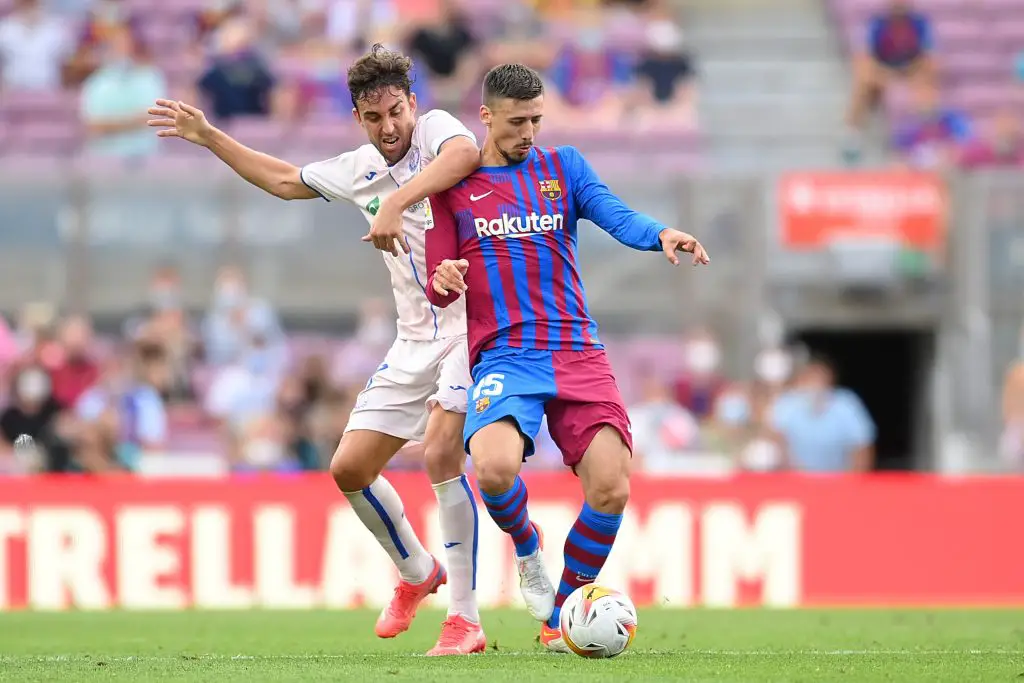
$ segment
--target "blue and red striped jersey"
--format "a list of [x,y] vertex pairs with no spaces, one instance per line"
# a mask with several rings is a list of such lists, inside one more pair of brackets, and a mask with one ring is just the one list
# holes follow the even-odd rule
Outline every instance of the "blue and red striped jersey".
[[443,259],[468,259],[466,303],[471,363],[485,349],[501,346],[555,350],[602,348],[596,324],[590,316],[579,271],[577,252],[577,220],[588,219],[624,244],[639,250],[660,251],[660,232],[665,228],[652,218],[631,210],[603,184],[578,150],[570,146],[532,149],[524,161],[510,166],[484,167],[448,190],[430,198],[433,226],[426,229],[426,260],[430,278],[425,291],[433,304],[444,307],[457,299],[457,292],[444,298],[432,290],[434,271]]

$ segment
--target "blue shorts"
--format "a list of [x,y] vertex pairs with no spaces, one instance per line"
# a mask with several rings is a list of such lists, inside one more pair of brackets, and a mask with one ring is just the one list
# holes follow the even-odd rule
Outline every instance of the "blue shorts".
[[469,390],[469,399],[464,435],[466,451],[470,452],[470,440],[475,433],[487,425],[504,420],[512,420],[525,438],[524,459],[535,452],[534,440],[540,428],[543,417],[547,415],[548,429],[567,466],[574,467],[581,459],[597,432],[606,424],[616,429],[627,446],[632,450],[631,430],[626,409],[605,352],[601,349],[555,351],[509,347],[501,347],[483,351],[472,371],[473,384]]

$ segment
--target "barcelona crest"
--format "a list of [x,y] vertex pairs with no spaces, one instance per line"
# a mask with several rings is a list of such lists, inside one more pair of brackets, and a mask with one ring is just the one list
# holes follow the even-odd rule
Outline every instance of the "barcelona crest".
[[561,197],[562,193],[558,179],[545,179],[539,181],[539,188],[542,196],[549,200],[556,200]]
[[481,413],[489,407],[490,403],[489,397],[484,397],[477,400],[475,405],[475,409],[476,413]]

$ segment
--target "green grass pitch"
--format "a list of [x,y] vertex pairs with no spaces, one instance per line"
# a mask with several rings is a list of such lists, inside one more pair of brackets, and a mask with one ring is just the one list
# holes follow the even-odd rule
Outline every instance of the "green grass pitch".
[[946,681],[958,683],[1020,680],[1024,675],[1024,610],[797,610],[681,611],[641,610],[639,631],[632,650],[617,659],[594,661],[543,652],[536,642],[537,628],[524,611],[490,611],[483,615],[490,645],[487,654],[458,658],[425,658],[421,654],[433,644],[443,613],[423,610],[409,632],[392,641],[377,640],[372,633],[375,612],[324,612],[12,613],[0,614],[0,681],[133,681],[160,681],[236,683],[319,681],[472,681],[479,683],[542,681],[658,681],[795,682]]

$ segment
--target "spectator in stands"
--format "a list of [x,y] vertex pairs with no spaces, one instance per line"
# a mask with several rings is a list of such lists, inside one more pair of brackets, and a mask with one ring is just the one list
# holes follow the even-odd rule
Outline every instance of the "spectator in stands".
[[4,315],[0,315],[0,378],[6,375],[7,370],[16,362],[21,353],[21,349],[16,335],[9,325]]
[[551,34],[551,28],[528,3],[512,2],[499,4],[498,26],[496,34],[480,44],[482,61],[489,64],[512,63],[521,63],[542,72],[548,71],[558,51],[556,41]]
[[68,318],[64,321],[59,334],[59,341],[63,352],[60,364],[50,370],[53,398],[60,407],[66,409],[73,408],[82,395],[97,382],[100,374],[100,367],[92,356],[93,330],[88,318],[76,315]]
[[296,376],[302,395],[303,408],[311,409],[324,401],[332,389],[329,373],[328,365],[325,358],[321,355],[311,355],[302,359]]
[[967,168],[990,167],[1008,167],[1019,168],[1024,167],[1024,141],[1019,116],[1011,110],[1005,109],[998,112],[993,119],[986,134],[974,138],[965,148],[960,160],[961,164]]
[[257,47],[251,22],[244,18],[231,18],[220,25],[215,36],[215,52],[208,66],[197,82],[197,86],[206,103],[207,110],[212,111],[219,121],[224,122],[239,116],[265,116],[280,112],[280,102],[274,98],[275,78]]
[[326,34],[331,41],[344,49],[361,52],[376,42],[385,42],[382,35],[388,32],[400,21],[396,5],[392,0],[327,0],[326,22]]
[[222,27],[234,20],[244,18],[248,15],[245,0],[208,0],[205,6],[198,11],[195,16],[195,43],[196,53],[201,55],[210,50],[216,50],[216,36]]
[[322,22],[324,2],[318,0],[258,0],[250,4],[250,11],[258,23],[260,33],[271,46],[285,49],[297,46],[310,37],[314,27]]
[[151,281],[148,305],[143,313],[130,319],[125,326],[126,337],[136,340],[145,339],[162,347],[168,363],[170,375],[168,393],[164,398],[169,403],[194,400],[191,377],[194,361],[198,355],[199,346],[198,338],[181,301],[180,274],[173,265],[163,265],[156,270]]
[[817,472],[869,472],[874,466],[875,424],[859,397],[850,390],[837,386],[834,366],[822,356],[813,356],[800,373],[794,387],[781,395],[774,403],[771,414],[771,426],[781,437],[793,467],[799,470]]
[[333,386],[319,405],[315,405],[309,416],[310,436],[315,445],[322,465],[326,465],[333,454],[344,432],[350,412],[354,405],[356,396],[361,386]]
[[453,111],[462,109],[467,96],[479,82],[481,64],[477,55],[477,41],[473,35],[465,13],[455,0],[441,0],[438,14],[433,22],[416,27],[407,38],[410,52],[424,68],[431,85],[430,91],[433,97],[431,105]]
[[19,311],[15,336],[21,352],[28,353],[40,343],[43,337],[51,334],[52,329],[56,322],[56,308],[48,302],[28,302]]
[[44,369],[36,366],[29,366],[21,370],[13,379],[13,400],[0,415],[0,451],[10,452],[16,439],[23,434],[33,438],[40,452],[41,462],[29,463],[29,469],[50,472],[63,472],[69,470],[71,463],[70,448],[62,433],[60,414],[61,408],[51,395],[51,386],[49,377]]
[[720,371],[721,353],[719,345],[713,334],[707,329],[698,329],[685,339],[683,350],[685,366],[684,372],[677,378],[674,389],[676,401],[698,419],[703,420],[711,415],[716,401],[726,382]]
[[81,116],[87,127],[88,140],[86,150],[90,155],[124,158],[141,158],[153,154],[157,149],[158,141],[145,127],[147,105],[167,93],[167,84],[160,70],[147,60],[142,48],[129,30],[123,30],[110,37],[104,47],[103,65],[85,80],[81,96]]
[[898,126],[893,137],[893,148],[898,154],[901,162],[911,168],[924,169],[944,169],[955,165],[973,136],[972,127],[966,113],[942,104],[938,88],[930,82],[920,81],[914,87],[914,108],[909,118]]
[[118,39],[126,32],[130,33],[138,45],[142,45],[142,37],[137,18],[132,12],[130,4],[125,0],[96,0],[88,12],[83,23],[76,50],[67,67],[67,82],[74,86],[80,85],[97,69],[103,65],[105,58],[109,53],[111,41]]
[[1020,360],[1024,353],[1024,325],[1022,325],[1020,337],[1022,347],[1019,351],[1017,359],[1010,363],[1004,377],[1001,397],[1002,431],[999,444],[999,454],[1004,463],[1014,471],[1024,471],[1024,360]]
[[259,468],[276,465],[283,456],[283,440],[271,456],[267,445],[280,436],[281,426],[276,424],[275,412],[284,369],[276,362],[263,337],[255,336],[239,360],[220,369],[214,378],[206,397],[205,408],[207,413],[219,423],[229,457],[234,466],[239,467],[246,465]]
[[276,367],[281,367],[285,359],[284,334],[276,313],[268,303],[249,294],[244,275],[238,267],[226,266],[219,272],[215,285],[212,307],[204,319],[202,333],[206,360],[213,365],[224,366],[243,359],[252,342],[259,337],[270,350]]
[[553,119],[576,123],[583,112],[588,123],[596,127],[613,127],[621,122],[625,105],[624,93],[633,86],[633,61],[624,50],[607,44],[601,13],[596,8],[580,6],[575,16],[576,30],[556,56],[547,74],[554,88],[544,94]]
[[774,430],[771,418],[777,395],[777,385],[758,380],[748,389],[735,389],[727,391],[720,399],[717,406],[716,417],[726,439],[727,447],[740,468],[752,471],[771,471],[783,469],[788,464],[783,438]]
[[62,86],[62,70],[67,59],[73,51],[73,45],[68,25],[60,18],[49,14],[39,0],[15,0],[13,12],[0,20],[0,90],[56,90]]
[[754,369],[757,380],[777,392],[791,379],[794,363],[793,353],[789,349],[773,345],[761,350],[755,358]]
[[284,369],[276,360],[265,339],[257,335],[252,338],[247,348],[237,360],[221,368],[214,377],[206,397],[205,407],[208,414],[220,421],[236,437],[249,421],[272,412],[280,383],[284,374]]
[[388,350],[396,334],[396,324],[393,310],[386,300],[374,297],[364,300],[352,343],[339,349],[332,360],[332,376],[335,380],[343,382],[365,381],[365,377],[373,373]]
[[854,89],[847,117],[852,136],[844,152],[849,161],[856,161],[860,154],[860,135],[868,115],[884,95],[886,88],[894,81],[921,81],[934,84],[936,77],[936,69],[932,53],[934,47],[931,22],[925,14],[913,10],[909,0],[891,0],[887,9],[871,18],[864,51],[854,58]]
[[639,465],[647,472],[673,472],[687,469],[687,453],[700,449],[702,445],[700,427],[693,414],[673,400],[671,388],[657,372],[648,372],[643,379],[642,399],[629,409],[629,420],[633,429],[634,457]]
[[662,125],[694,126],[695,111],[692,62],[684,47],[682,30],[670,18],[660,18],[650,23],[646,31],[646,46],[636,67],[636,74],[639,81],[638,96],[635,102],[639,108],[637,124],[646,127]]
[[88,472],[99,473],[123,470],[135,471],[144,452],[161,448],[167,437],[167,413],[158,389],[166,368],[161,348],[146,344],[131,344],[126,361],[116,354],[109,359],[98,383],[83,394],[76,407],[76,413],[81,423],[76,458],[79,465]]
[[44,368],[49,372],[59,366],[63,359],[64,354],[57,337],[57,327],[58,323],[55,306],[44,302],[38,302],[27,306],[23,309],[20,324],[19,335],[23,345],[21,358],[18,360],[23,364],[34,364]]

